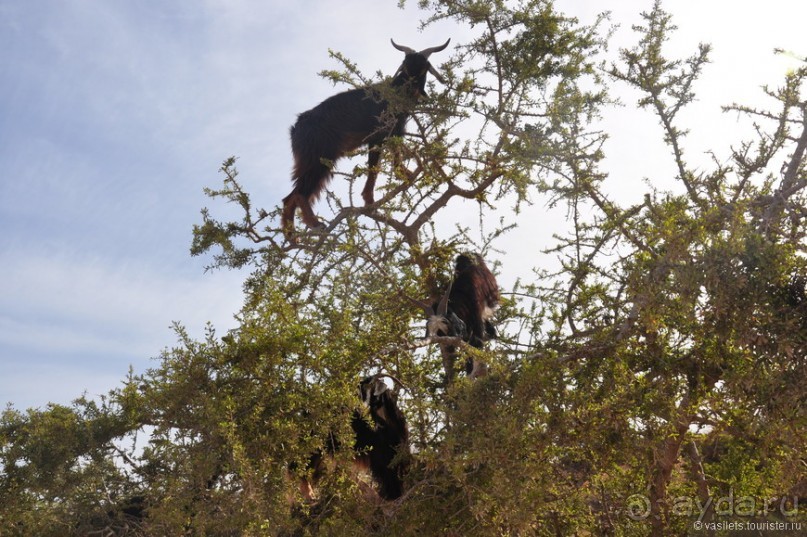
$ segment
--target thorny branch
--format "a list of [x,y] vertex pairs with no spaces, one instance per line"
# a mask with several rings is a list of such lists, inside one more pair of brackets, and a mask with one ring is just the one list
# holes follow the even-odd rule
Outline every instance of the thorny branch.
[[773,229],[780,218],[788,200],[807,186],[807,176],[799,177],[799,170],[801,169],[807,147],[807,103],[801,107],[802,117],[802,132],[798,139],[796,147],[786,167],[781,183],[765,213],[763,220],[765,227],[769,230]]

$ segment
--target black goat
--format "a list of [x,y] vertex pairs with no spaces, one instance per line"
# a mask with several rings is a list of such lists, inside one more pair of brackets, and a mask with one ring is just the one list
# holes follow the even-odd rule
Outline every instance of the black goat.
[[[453,280],[440,302],[428,309],[427,336],[446,336],[459,337],[475,348],[483,348],[484,342],[497,337],[497,332],[491,321],[499,302],[500,297],[496,279],[479,254],[460,254],[456,259]],[[466,372],[474,377],[484,374],[484,365],[469,359],[466,363]],[[452,346],[444,350],[453,357],[455,350]]]
[[[380,374],[363,379],[359,386],[359,395],[369,414],[369,419],[359,410],[354,411],[351,422],[355,437],[353,448],[355,452],[354,467],[359,472],[369,472],[377,486],[377,495],[385,500],[395,500],[403,494],[403,478],[409,466],[409,433],[405,417],[397,405],[397,395],[387,387]],[[311,457],[309,465],[312,470],[312,479],[315,483],[324,474],[325,458],[321,451]],[[305,481],[301,484],[301,491],[304,497],[310,500],[313,494],[311,482]],[[335,437],[331,434],[326,451],[332,454],[339,446]]]
[[[292,192],[283,199],[284,206],[280,225],[288,238],[294,229],[294,212],[299,206],[304,223],[311,228],[325,227],[314,214],[311,203],[318,198],[332,174],[332,164],[347,153],[364,145],[369,146],[368,177],[362,192],[363,201],[368,205],[374,202],[373,192],[378,171],[381,145],[389,136],[403,136],[406,121],[418,99],[425,94],[426,74],[431,73],[440,83],[446,83],[427,59],[432,53],[441,51],[448,46],[450,39],[442,45],[425,49],[419,52],[391,41],[395,48],[406,53],[404,60],[391,81],[339,93],[327,99],[312,109],[302,113],[291,128],[291,142],[294,159],[293,178],[294,186]],[[392,88],[396,97],[392,104],[384,95],[390,95],[388,88]]]
[[[360,395],[370,414],[372,425],[368,423],[360,413],[355,412],[352,421],[352,427],[356,435],[355,449],[357,453],[357,464],[369,470],[379,488],[378,493],[383,499],[391,500],[399,498],[403,492],[403,484],[402,479],[409,466],[409,433],[405,417],[398,407],[396,394],[390,390],[379,375],[363,379],[360,385]],[[392,462],[397,459],[395,466]]]

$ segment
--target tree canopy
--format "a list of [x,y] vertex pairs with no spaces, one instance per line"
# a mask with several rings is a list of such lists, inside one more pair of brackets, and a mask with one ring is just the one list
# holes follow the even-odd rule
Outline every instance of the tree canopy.
[[[4,411],[0,425],[0,534],[17,535],[685,535],[697,523],[726,521],[799,522],[806,518],[795,502],[807,493],[807,390],[807,259],[805,255],[807,111],[804,89],[807,65],[789,73],[777,87],[764,87],[768,108],[726,103],[726,110],[748,117],[748,133],[705,164],[686,152],[683,140],[698,124],[682,125],[680,112],[695,99],[698,77],[708,66],[710,47],[702,44],[689,58],[668,58],[665,44],[676,27],[657,1],[634,29],[637,41],[609,65],[603,61],[609,33],[607,16],[588,26],[557,11],[550,0],[421,0],[425,26],[448,18],[467,27],[474,37],[444,52],[446,85],[432,84],[408,125],[406,137],[386,141],[376,204],[364,207],[357,192],[367,167],[338,164],[335,181],[348,184],[348,196],[329,193],[317,209],[328,218],[324,232],[301,230],[290,244],[279,229],[279,199],[255,202],[239,181],[235,157],[222,164],[223,185],[206,191],[214,202],[232,202],[242,214],[236,221],[218,221],[207,208],[193,232],[192,255],[212,254],[212,268],[249,268],[238,329],[195,340],[177,323],[177,345],[163,352],[157,368],[132,374],[101,400],[78,399],[70,406]],[[437,299],[449,284],[454,256],[463,251],[479,252],[500,276],[517,264],[534,266],[533,277],[506,288],[496,317],[500,338],[482,350],[460,345],[459,356],[472,355],[488,363],[488,375],[474,379],[452,373],[462,365],[443,361],[436,338],[426,338],[421,303]],[[348,471],[356,388],[361,377],[377,371],[395,376],[411,436],[412,462],[403,498],[394,502],[371,502]],[[600,115],[624,86],[641,97],[622,105],[649,109],[659,121],[655,135],[668,145],[675,177],[651,177],[640,203],[621,205],[611,195]],[[535,252],[502,251],[502,239],[514,227],[529,226],[522,209],[533,203],[564,207],[567,216],[543,255],[557,258],[557,268],[548,271]],[[334,435],[343,447],[319,484],[317,502],[304,502],[297,488],[308,459]],[[322,75],[358,87],[373,81],[343,55],[333,53],[340,68]],[[457,211],[479,215],[477,224],[457,223]]]

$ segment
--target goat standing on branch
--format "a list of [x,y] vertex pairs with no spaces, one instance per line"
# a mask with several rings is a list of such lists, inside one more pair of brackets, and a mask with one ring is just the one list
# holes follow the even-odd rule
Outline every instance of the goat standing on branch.
[[[374,492],[365,485],[365,491],[384,500],[395,500],[403,494],[403,478],[409,466],[409,434],[406,418],[398,407],[396,393],[389,389],[382,378],[390,375],[379,374],[362,379],[359,387],[359,396],[368,412],[369,419],[359,410],[354,411],[351,422],[355,437],[353,448],[355,453],[353,463],[356,474],[369,472],[378,489]],[[312,481],[315,482],[322,477],[325,465],[325,458],[321,451],[312,456],[309,465],[312,471]],[[314,493],[311,481],[305,480],[301,483],[301,493],[305,499],[312,500]],[[326,451],[332,453],[339,447],[335,437],[331,435]]]
[[[491,320],[499,303],[500,295],[495,277],[479,254],[460,254],[456,259],[453,280],[440,302],[428,309],[427,335],[459,337],[474,348],[483,348],[485,341],[497,338],[497,332]],[[466,372],[473,378],[485,374],[485,364],[469,359],[466,363]],[[450,356],[452,365],[455,352],[454,346],[442,350]]]
[[379,496],[387,501],[399,498],[403,492],[403,477],[409,465],[409,433],[405,417],[398,407],[396,394],[387,387],[379,374],[364,379],[360,385],[360,395],[369,412],[372,422],[372,426],[357,412],[353,417],[352,426],[356,435],[355,449],[357,453],[356,464],[369,470],[378,487]]
[[[282,200],[284,204],[280,226],[288,239],[294,228],[294,215],[297,208],[301,209],[303,221],[311,228],[321,228],[325,225],[316,218],[311,203],[318,198],[332,174],[333,163],[347,153],[365,145],[369,146],[368,167],[368,178],[361,195],[366,205],[374,203],[373,192],[377,175],[382,143],[390,136],[403,136],[406,121],[419,98],[425,95],[426,74],[430,73],[444,85],[444,80],[427,59],[432,53],[441,51],[448,46],[450,39],[442,45],[425,49],[419,52],[391,41],[395,48],[407,54],[391,81],[342,92],[327,99],[312,109],[301,114],[291,129],[291,142],[294,159],[293,178],[294,186],[292,192]],[[390,88],[401,100],[391,104],[384,96],[384,85]]]

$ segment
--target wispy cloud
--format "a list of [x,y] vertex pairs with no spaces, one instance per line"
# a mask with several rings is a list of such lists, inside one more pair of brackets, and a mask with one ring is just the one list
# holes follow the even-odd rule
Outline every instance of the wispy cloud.
[[241,301],[239,281],[242,276],[235,273],[218,273],[214,275],[195,274],[168,266],[165,270],[145,262],[120,264],[99,258],[78,258],[55,252],[33,252],[8,261],[0,270],[0,311],[13,313],[14,317],[36,323],[64,321],[74,324],[94,325],[103,328],[99,332],[115,334],[112,326],[125,328],[125,332],[133,339],[164,330],[172,320],[186,320],[190,324],[202,324],[208,320],[221,324],[228,324]]
[[[73,371],[78,377],[114,370],[123,375],[131,363],[140,372],[151,365],[149,360],[176,341],[169,327],[174,320],[185,324],[193,335],[200,337],[206,323],[210,322],[222,332],[234,326],[233,316],[241,307],[241,275],[235,273],[195,274],[167,266],[165,271],[147,263],[130,262],[122,265],[111,260],[72,257],[63,253],[32,252],[10,259],[0,268],[0,352],[6,369],[11,364],[41,372],[32,382],[49,383],[65,369]],[[0,398],[15,390],[19,379],[8,373],[0,376]],[[52,364],[42,370],[27,361],[26,356],[36,356],[39,361]],[[87,384],[75,386],[80,390],[96,383],[89,378]],[[41,397],[51,397],[46,391]]]

